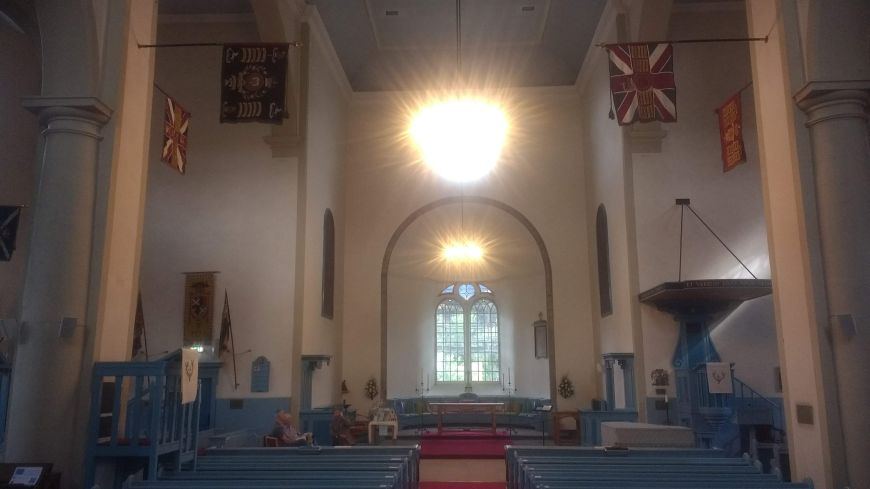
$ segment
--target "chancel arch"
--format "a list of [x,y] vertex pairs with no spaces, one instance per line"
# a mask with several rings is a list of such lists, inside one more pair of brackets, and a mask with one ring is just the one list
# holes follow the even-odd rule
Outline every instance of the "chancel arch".
[[[382,263],[381,278],[381,396],[385,398],[403,389],[412,391],[413,376],[424,382],[424,388],[434,388],[434,356],[430,368],[427,361],[423,367],[404,374],[412,377],[401,386],[390,384],[388,377],[397,375],[397,365],[390,364],[399,353],[390,351],[390,335],[408,333],[399,329],[408,324],[407,318],[396,319],[390,313],[396,311],[396,299],[391,296],[393,282],[410,283],[412,276],[426,275],[428,280],[437,277],[432,283],[441,283],[440,291],[449,283],[461,284],[474,281],[456,271],[439,269],[436,238],[444,236],[444,222],[452,223],[453,229],[461,226],[466,233],[479,232],[485,242],[497,249],[524,250],[524,259],[501,259],[502,253],[495,253],[484,258],[487,263],[484,270],[476,270],[473,276],[497,293],[497,287],[482,277],[504,277],[506,270],[520,262],[528,263],[529,271],[516,273],[536,276],[519,292],[520,287],[514,287],[511,303],[529,299],[537,308],[527,322],[523,311],[510,319],[517,335],[532,335],[532,323],[542,309],[548,319],[548,344],[554,345],[554,324],[552,270],[548,252],[542,237],[530,220],[512,206],[491,198],[476,196],[456,196],[434,201],[412,212],[396,229],[387,245]],[[541,382],[548,387],[540,394],[556,400],[554,375],[555,355],[551,354],[547,360],[540,359]],[[519,383],[516,362],[510,358],[510,350],[501,345],[503,354],[501,368],[511,373],[501,372],[498,383]],[[443,298],[434,293],[428,299],[428,321],[432,329],[432,314]],[[506,243],[504,228],[513,228],[510,239],[525,240],[524,246],[512,246]],[[516,350],[517,357],[534,359],[533,343],[527,352]],[[511,328],[504,327],[500,333],[501,337],[511,339]],[[425,355],[435,355],[434,335],[431,351],[425,351]],[[516,276],[513,281],[520,282],[526,279]],[[419,246],[409,246],[408,241],[414,241]],[[503,302],[499,302],[498,307],[501,314]],[[430,236],[426,240],[420,239],[422,235]],[[404,286],[401,293],[409,294]]]

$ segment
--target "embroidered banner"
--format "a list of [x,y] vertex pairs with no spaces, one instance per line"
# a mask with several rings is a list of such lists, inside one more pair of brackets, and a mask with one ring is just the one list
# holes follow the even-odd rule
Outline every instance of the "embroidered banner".
[[729,394],[733,392],[732,378],[730,364],[719,362],[708,362],[706,365],[708,388],[710,394]]
[[716,110],[718,115],[720,135],[721,151],[723,166],[723,172],[727,172],[742,162],[746,161],[745,149],[742,136],[742,117],[741,92],[738,92]]
[[191,349],[182,349],[182,370],[181,372],[182,404],[186,404],[195,401],[198,393],[198,370],[199,352]]
[[212,333],[215,272],[196,272],[194,273],[186,273],[185,284],[185,299],[183,345],[188,346],[195,344],[211,344]]
[[648,44],[635,43],[608,46],[611,95],[619,125],[628,125],[637,121],[646,122],[657,120],[663,122],[676,122],[676,91],[673,68],[673,47],[670,43]]
[[182,174],[185,174],[186,160],[187,135],[191,114],[184,109],[175,99],[167,95],[165,105],[164,141],[161,159],[177,170]]
[[20,206],[0,206],[0,261],[10,261],[16,246],[16,240],[21,208]]
[[285,84],[288,56],[288,44],[243,44],[239,45],[223,45],[222,69],[221,122],[241,122],[256,121],[281,124],[285,114]]
[[133,337],[133,341],[131,355],[131,359],[135,359],[141,355],[147,360],[148,356],[147,341],[145,329],[144,316],[141,295],[141,291],[137,298],[137,306],[135,315]]

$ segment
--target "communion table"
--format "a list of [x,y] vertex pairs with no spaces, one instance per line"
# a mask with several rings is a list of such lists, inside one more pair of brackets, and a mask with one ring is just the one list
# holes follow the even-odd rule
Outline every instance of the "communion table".
[[491,413],[491,425],[492,433],[496,434],[496,413],[504,410],[504,403],[498,402],[486,403],[488,402],[459,402],[455,403],[449,402],[439,403],[429,403],[429,409],[438,415],[438,434],[442,434],[443,424],[443,415],[455,413]]

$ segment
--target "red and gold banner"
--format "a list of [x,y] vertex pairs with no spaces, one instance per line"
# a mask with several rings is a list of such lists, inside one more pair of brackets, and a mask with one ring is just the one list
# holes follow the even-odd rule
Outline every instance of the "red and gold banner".
[[203,345],[210,344],[212,339],[212,328],[214,297],[215,272],[190,272],[185,274],[185,303],[183,337],[183,343],[185,347],[198,344]]
[[723,166],[723,173],[732,169],[740,163],[746,161],[746,157],[742,134],[742,123],[741,92],[738,92],[716,110],[719,120],[721,151]]

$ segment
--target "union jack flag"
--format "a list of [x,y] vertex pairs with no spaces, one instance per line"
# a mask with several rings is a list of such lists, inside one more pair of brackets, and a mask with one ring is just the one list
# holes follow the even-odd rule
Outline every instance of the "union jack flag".
[[670,43],[649,44],[643,43],[632,44],[619,44],[607,46],[609,54],[609,68],[611,93],[619,125],[629,125],[636,121],[647,122],[657,120],[663,122],[676,122],[676,91],[673,68],[673,49]]
[[161,159],[180,172],[181,174],[185,174],[186,158],[187,134],[191,114],[185,110],[178,102],[171,97],[167,96],[165,107],[164,142]]

